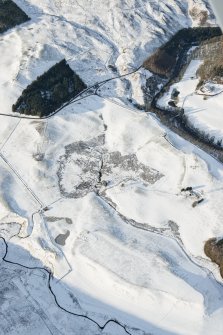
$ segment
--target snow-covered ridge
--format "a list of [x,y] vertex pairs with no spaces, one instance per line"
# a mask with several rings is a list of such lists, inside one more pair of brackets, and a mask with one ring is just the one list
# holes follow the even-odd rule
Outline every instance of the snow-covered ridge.
[[[92,1],[86,0],[79,2],[74,0],[66,1],[34,1],[16,0],[16,2],[31,18],[31,22],[16,28],[5,35],[4,41],[0,46],[1,58],[0,65],[1,75],[4,79],[5,68],[7,68],[7,77],[1,86],[0,93],[5,102],[1,109],[2,113],[9,113],[11,109],[11,101],[15,102],[20,95],[22,90],[38,76],[48,69],[54,64],[64,58],[68,60],[69,64],[81,77],[87,84],[91,85],[97,82],[115,75],[113,70],[117,69],[116,75],[126,73],[137,67],[159,46],[178,30],[183,27],[190,26],[193,22],[189,14],[191,5],[186,1],[149,1],[143,0],[139,1],[131,0],[126,1],[116,0],[112,2],[108,1]],[[147,74],[143,73],[137,77],[129,78],[119,83],[113,83],[106,94],[125,98],[130,97],[142,104],[142,97],[141,84]],[[11,56],[8,60],[7,48],[11,50]],[[195,4],[199,9],[201,5]]]

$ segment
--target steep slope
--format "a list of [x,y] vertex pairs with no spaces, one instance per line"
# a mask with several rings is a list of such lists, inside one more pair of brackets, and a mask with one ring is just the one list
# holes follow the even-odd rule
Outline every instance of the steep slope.
[[[0,72],[4,79],[5,67],[9,68],[6,79],[1,86],[1,96],[5,102],[1,112],[10,114],[12,103],[20,96],[23,89],[45,71],[61,59],[65,58],[73,70],[78,73],[86,84],[91,85],[105,79],[130,72],[139,67],[148,56],[180,28],[190,26],[192,22],[189,12],[190,8],[187,1],[132,1],[123,1],[117,0],[111,4],[110,1],[82,1],[80,5],[77,1],[31,1],[17,0],[16,3],[32,18],[28,29],[16,29],[5,37],[0,46],[1,57],[0,66]],[[132,77],[128,77],[119,83],[114,82],[108,86],[103,94],[122,97],[126,102],[128,98],[143,104],[141,84],[149,74],[142,71]],[[11,51],[12,57],[8,61],[8,55],[5,51],[6,43]],[[7,64],[12,61],[12,66]]]

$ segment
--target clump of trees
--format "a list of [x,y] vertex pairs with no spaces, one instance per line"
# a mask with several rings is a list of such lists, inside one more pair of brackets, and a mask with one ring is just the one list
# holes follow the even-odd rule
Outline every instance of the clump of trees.
[[212,81],[219,84],[223,84],[223,59],[220,59],[216,61],[208,59],[209,60],[205,60],[203,64],[200,67],[197,72],[198,77],[199,75],[200,81],[198,85],[198,88],[202,86],[206,81]]
[[37,116],[41,117],[46,116],[52,113],[59,108],[65,103],[73,98],[87,87],[81,79],[69,66],[66,62],[66,60],[63,60],[58,63],[52,67],[46,72],[40,76],[27,87],[17,101],[12,107],[13,112],[18,112],[22,114]]
[[204,251],[207,257],[208,257],[215,263],[220,266],[220,273],[223,279],[223,239],[220,239],[212,238],[205,242]]
[[0,33],[2,33],[11,28],[12,28],[17,25],[25,22],[29,20],[29,18],[26,13],[21,10],[13,1],[9,0],[0,0]]
[[212,81],[219,84],[223,84],[223,58],[222,54],[223,50],[223,38],[221,35],[221,37],[217,39],[213,39],[209,45],[209,43],[205,43],[205,44],[202,48],[203,53],[202,57],[204,60],[203,64],[198,69],[197,73],[198,77],[199,75],[200,81],[198,85],[198,88],[203,85],[206,81]]
[[222,35],[220,28],[216,27],[196,27],[194,28],[186,28],[182,29],[175,34],[168,42],[156,50],[154,54],[146,60],[143,64],[144,68],[145,68],[156,74],[160,75],[164,77],[170,77],[177,63],[178,58],[186,46],[190,47],[190,46],[194,44],[198,44],[213,37]]

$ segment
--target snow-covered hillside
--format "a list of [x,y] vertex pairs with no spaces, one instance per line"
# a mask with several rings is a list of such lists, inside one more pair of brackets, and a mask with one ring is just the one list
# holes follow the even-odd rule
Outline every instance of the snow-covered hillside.
[[[70,65],[89,86],[106,79],[129,73],[140,66],[145,58],[180,28],[198,24],[199,19],[189,14],[191,8],[206,9],[205,3],[195,1],[134,1],[128,0],[102,1],[72,0],[56,1],[16,0],[17,4],[30,16],[30,21],[3,34],[0,43],[0,96],[1,100],[0,145],[0,240],[1,308],[0,334],[126,335],[221,334],[223,330],[223,289],[218,269],[208,260],[203,251],[204,242],[210,237],[222,235],[223,166],[208,155],[162,126],[152,114],[133,108],[131,100],[143,104],[141,85],[151,74],[142,69],[131,75],[115,79],[100,87],[99,95],[89,92],[48,119],[29,119],[12,117],[11,106],[29,83],[58,61],[65,57]],[[188,186],[193,187],[193,192],[181,191]],[[198,206],[192,206],[200,198],[205,200]]]
[[168,104],[172,99],[171,95],[176,89],[179,93],[176,106],[184,109],[184,112],[190,126],[192,127],[202,134],[208,139],[221,146],[223,145],[223,117],[222,119],[223,107],[222,101],[223,93],[223,85],[212,82],[214,81],[206,82],[199,88],[197,88],[200,81],[200,79],[197,74],[199,68],[203,61],[199,59],[191,61],[186,70],[180,82],[173,84],[165,94],[161,98],[158,103],[160,107],[168,108]]
[[[195,16],[193,22],[189,13],[194,6],[193,2],[176,0],[154,1],[143,0],[139,1],[131,0],[125,1],[117,0],[97,1],[83,0],[79,2],[75,0],[64,1],[39,0],[18,0],[14,1],[29,15],[32,20],[4,34],[4,38],[0,45],[0,74],[1,78],[0,89],[0,100],[4,99],[4,103],[1,107],[1,113],[10,113],[12,102],[16,101],[23,89],[37,77],[61,59],[66,58],[69,64],[81,77],[87,84],[92,85],[105,79],[130,72],[139,67],[148,56],[180,28],[197,24],[197,17]],[[139,103],[143,104],[141,84],[149,74],[142,71],[132,77],[127,77],[122,81],[112,83],[104,90],[103,94],[121,97],[126,100],[131,98]],[[200,4],[194,1],[196,8],[204,8]],[[10,49],[10,58],[7,56]]]

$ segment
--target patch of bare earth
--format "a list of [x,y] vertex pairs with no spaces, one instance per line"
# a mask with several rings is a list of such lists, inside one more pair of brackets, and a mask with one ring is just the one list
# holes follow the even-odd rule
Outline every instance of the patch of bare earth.
[[219,265],[220,271],[220,273],[223,279],[223,239],[212,238],[205,242],[204,251],[207,257],[209,257],[212,261],[218,265]]
[[197,74],[200,79],[200,81],[199,86],[200,86],[207,81],[211,81],[218,84],[223,84],[223,36],[219,36],[211,39],[208,41],[202,44],[195,52],[195,56],[204,61],[202,65],[198,68]]

